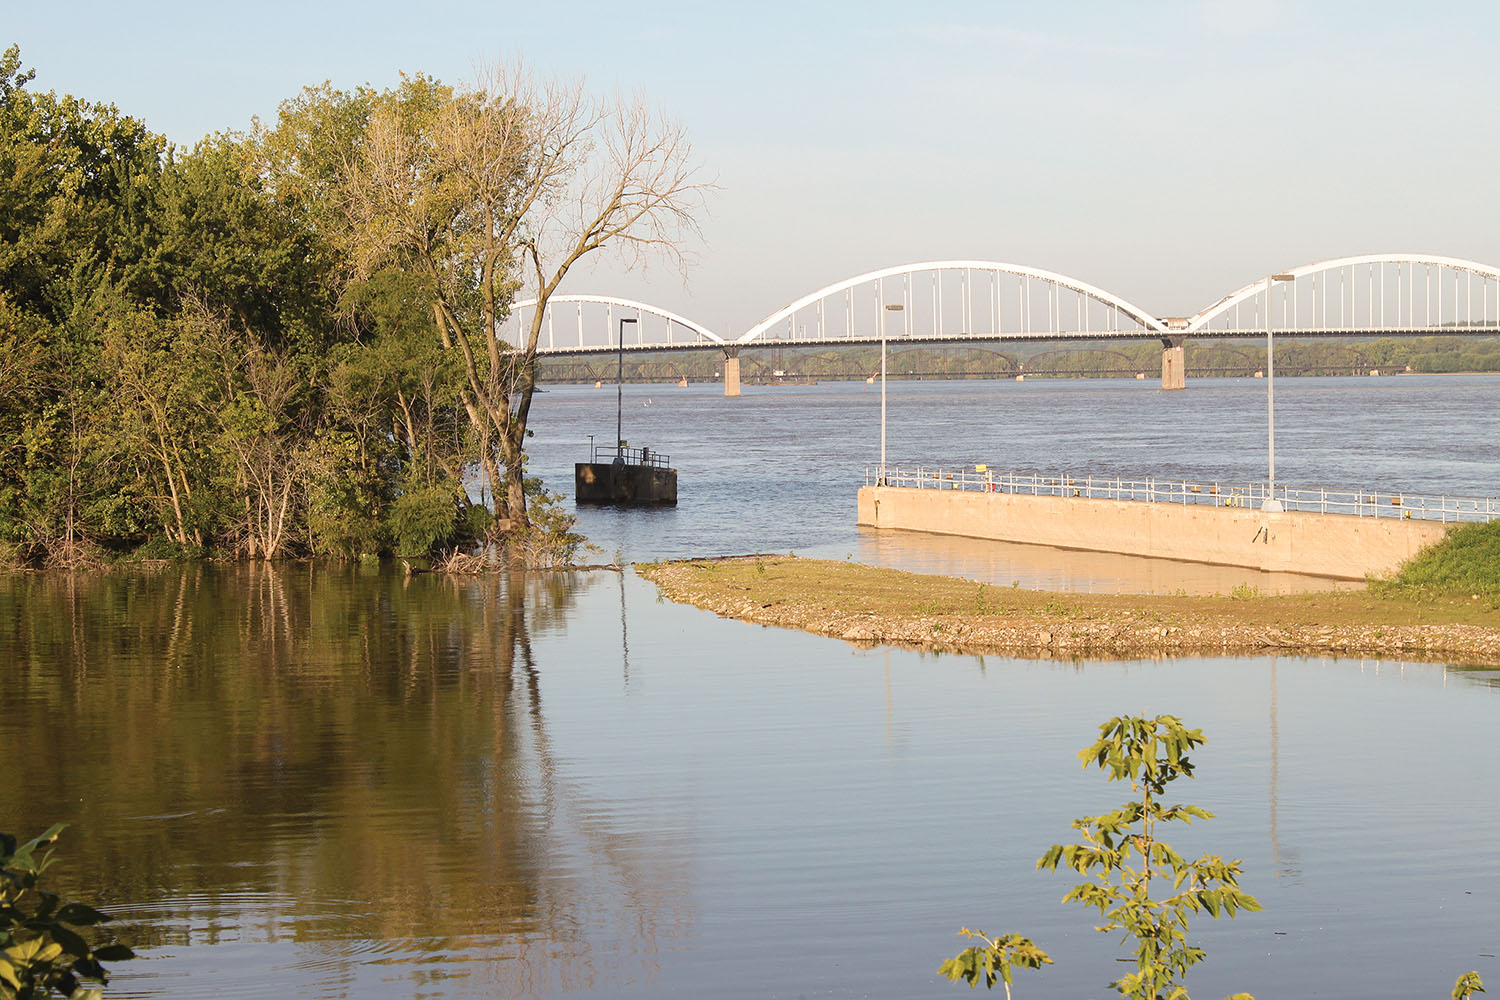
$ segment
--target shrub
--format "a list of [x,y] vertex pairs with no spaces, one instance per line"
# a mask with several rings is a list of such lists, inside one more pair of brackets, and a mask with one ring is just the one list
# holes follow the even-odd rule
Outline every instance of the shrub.
[[82,903],[62,901],[57,895],[40,887],[41,878],[53,859],[52,847],[64,827],[60,824],[20,846],[14,836],[0,832],[0,997],[4,1000],[35,1000],[55,996],[79,998],[90,994],[83,982],[105,984],[108,978],[103,963],[133,959],[133,951],[122,944],[91,945],[79,929],[94,927],[112,918]]

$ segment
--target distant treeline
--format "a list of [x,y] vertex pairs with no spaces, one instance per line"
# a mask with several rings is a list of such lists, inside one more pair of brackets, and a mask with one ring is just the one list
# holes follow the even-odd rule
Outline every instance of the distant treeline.
[[[1128,341],[1061,346],[1037,342],[983,346],[891,346],[886,362],[891,378],[985,378],[1008,377],[1132,377],[1141,372],[1149,377],[1160,372],[1161,348],[1156,340]],[[1276,345],[1276,373],[1285,376],[1355,374],[1486,372],[1500,371],[1500,337],[1430,336],[1426,337],[1335,340],[1282,339]],[[881,370],[878,346],[804,348],[744,348],[740,354],[742,379],[747,381],[863,379]],[[676,351],[624,358],[626,380],[633,381],[712,381],[722,376],[722,358],[717,351]],[[1261,341],[1186,341],[1187,371],[1201,375],[1250,375],[1265,368],[1265,345]],[[593,358],[541,358],[538,365],[539,380],[553,382],[614,381],[617,362],[613,356]]]

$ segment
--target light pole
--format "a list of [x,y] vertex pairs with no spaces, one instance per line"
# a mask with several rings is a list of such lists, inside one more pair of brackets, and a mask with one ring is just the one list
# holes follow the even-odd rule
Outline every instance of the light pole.
[[1275,445],[1274,422],[1274,347],[1271,318],[1271,292],[1274,282],[1290,282],[1295,280],[1294,274],[1271,274],[1266,278],[1265,315],[1267,343],[1268,431],[1268,494],[1261,507],[1264,512],[1283,512],[1283,505],[1275,497]]
[[886,356],[887,322],[890,312],[898,312],[904,309],[904,304],[888,304],[881,315],[881,440],[880,467],[877,485],[886,485],[886,383],[887,363]]
[[639,321],[634,318],[622,318],[619,323],[619,331],[617,379],[617,460],[624,461],[624,443],[622,425],[623,401],[623,353],[624,327],[626,323],[635,324]]

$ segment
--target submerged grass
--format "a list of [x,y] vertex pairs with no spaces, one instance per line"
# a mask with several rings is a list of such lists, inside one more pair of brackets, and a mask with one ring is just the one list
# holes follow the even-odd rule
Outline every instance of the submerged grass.
[[1245,651],[1271,649],[1409,656],[1478,663],[1500,662],[1500,600],[1470,596],[1477,592],[1389,586],[1366,590],[1264,595],[1249,586],[1218,596],[1065,594],[1010,588],[842,562],[784,556],[639,565],[637,570],[671,597],[732,617],[862,641],[888,642],[969,651],[1030,650],[1057,655],[1069,650],[1127,654],[1197,650]]
[[1328,591],[1269,596],[1252,587],[1238,588],[1226,595],[1193,596],[1187,595],[1072,594],[994,586],[955,578],[912,573],[847,562],[772,556],[748,561],[728,560],[696,561],[638,566],[643,575],[660,583],[662,567],[670,565],[691,573],[698,588],[751,597],[764,606],[796,605],[833,607],[851,612],[906,617],[943,616],[991,616],[1063,619],[1140,617],[1198,623],[1228,619],[1238,624],[1302,625],[1473,624],[1500,627],[1500,611],[1493,602],[1469,600],[1472,591],[1440,595],[1430,590],[1417,594],[1395,589]]

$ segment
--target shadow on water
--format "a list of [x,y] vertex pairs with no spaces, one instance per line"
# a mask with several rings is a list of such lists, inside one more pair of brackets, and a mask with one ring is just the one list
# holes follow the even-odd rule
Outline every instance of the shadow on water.
[[[302,566],[168,569],[155,574],[16,577],[0,580],[1,742],[25,760],[6,796],[21,809],[6,819],[20,834],[67,822],[59,880],[101,899],[124,918],[119,933],[160,958],[191,944],[296,942],[288,991],[351,987],[378,947],[384,979],[472,976],[488,990],[530,994],[589,987],[607,970],[593,956],[596,945],[649,971],[664,937],[675,936],[690,919],[685,860],[669,842],[624,829],[570,777],[550,733],[532,635],[567,629],[566,614],[582,590],[615,582],[606,574],[544,574],[460,579]],[[165,988],[145,968],[125,966],[111,995]],[[250,974],[246,992],[264,988],[267,980]]]

